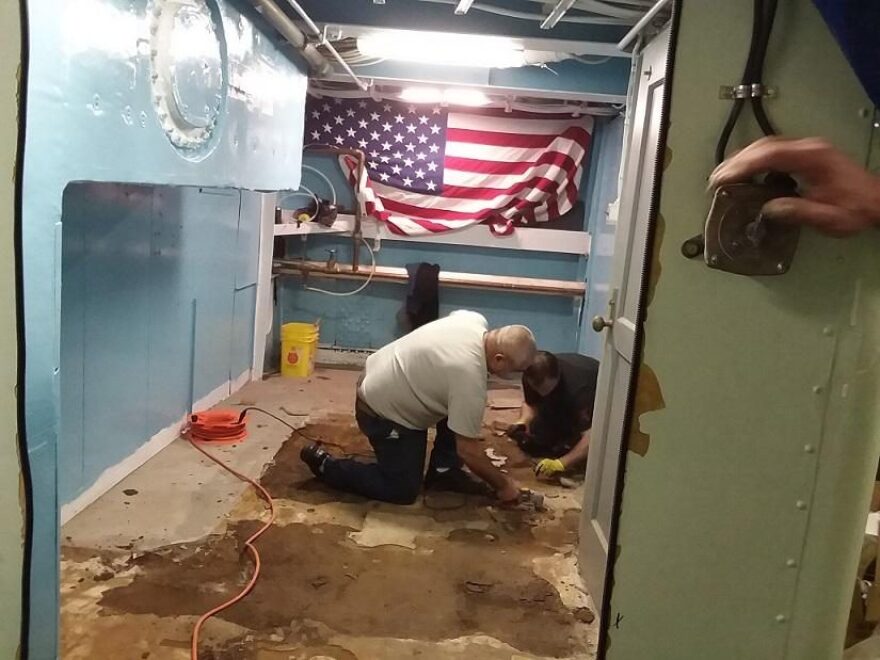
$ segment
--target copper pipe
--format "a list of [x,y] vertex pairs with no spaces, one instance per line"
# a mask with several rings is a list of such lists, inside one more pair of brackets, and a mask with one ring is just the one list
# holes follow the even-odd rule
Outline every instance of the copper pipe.
[[308,153],[347,155],[353,156],[357,160],[356,183],[353,187],[355,199],[354,217],[355,221],[352,236],[352,259],[351,272],[357,272],[360,264],[360,246],[362,238],[362,210],[357,193],[357,187],[362,179],[365,171],[365,155],[363,151],[357,149],[341,148],[326,146],[306,147]]
[[[585,282],[510,276],[504,276],[446,271],[441,271],[437,280],[441,286],[563,296],[579,298],[585,295]],[[299,275],[340,279],[360,279],[368,277],[373,269],[367,267],[361,267],[356,271],[341,270],[337,267],[328,268],[326,263],[311,261],[301,261],[285,259],[275,259],[273,263],[273,273],[277,275]],[[406,283],[409,277],[405,268],[377,266],[373,275],[373,281],[380,281]]]

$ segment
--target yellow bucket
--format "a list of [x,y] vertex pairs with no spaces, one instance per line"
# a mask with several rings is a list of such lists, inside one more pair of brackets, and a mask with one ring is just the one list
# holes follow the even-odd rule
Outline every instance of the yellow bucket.
[[311,376],[314,370],[319,334],[319,326],[315,323],[288,323],[281,326],[281,373],[283,377],[307,378]]

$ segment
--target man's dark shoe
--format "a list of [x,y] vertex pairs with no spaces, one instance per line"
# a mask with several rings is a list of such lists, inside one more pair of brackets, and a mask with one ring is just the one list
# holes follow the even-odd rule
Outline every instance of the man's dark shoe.
[[306,446],[301,450],[300,455],[301,460],[306,463],[315,476],[322,476],[324,465],[327,460],[332,458],[328,452],[321,448],[319,444],[311,444]]
[[426,474],[424,484],[426,490],[455,492],[465,494],[492,497],[493,493],[492,489],[486,483],[476,480],[463,470],[459,468],[452,468],[444,470],[438,470],[434,468],[429,468]]

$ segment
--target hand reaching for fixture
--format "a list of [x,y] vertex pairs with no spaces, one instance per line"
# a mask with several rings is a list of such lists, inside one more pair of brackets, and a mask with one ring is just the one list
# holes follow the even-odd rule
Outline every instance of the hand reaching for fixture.
[[873,226],[880,226],[880,176],[873,175],[826,141],[818,138],[792,139],[766,136],[727,159],[717,167],[710,177],[710,189],[725,184],[749,180],[756,175],[768,172],[788,173],[800,181],[802,198],[778,198],[770,201],[763,208],[763,216],[779,222],[812,226],[826,234],[839,237],[852,235]]

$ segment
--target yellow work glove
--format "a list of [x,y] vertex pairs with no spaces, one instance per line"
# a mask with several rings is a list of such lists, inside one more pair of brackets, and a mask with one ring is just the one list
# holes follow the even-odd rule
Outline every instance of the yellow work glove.
[[551,477],[559,474],[565,471],[565,467],[560,459],[543,458],[536,464],[535,471],[536,475],[543,477]]

